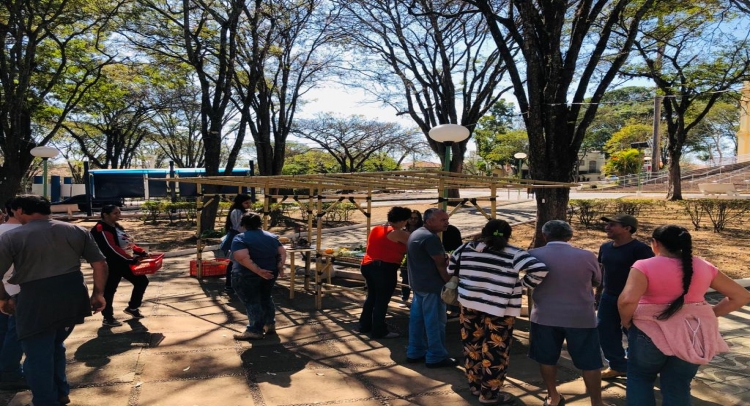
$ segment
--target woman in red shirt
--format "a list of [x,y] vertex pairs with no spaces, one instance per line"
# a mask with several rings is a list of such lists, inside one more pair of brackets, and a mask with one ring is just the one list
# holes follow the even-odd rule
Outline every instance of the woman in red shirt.
[[372,338],[395,338],[401,336],[395,332],[389,332],[385,322],[385,318],[389,302],[397,284],[397,273],[403,258],[407,250],[407,243],[410,233],[403,229],[410,217],[412,212],[409,208],[395,206],[387,214],[388,224],[373,227],[368,237],[366,252],[361,264],[361,272],[367,283],[367,295],[359,321],[361,333],[370,333]]

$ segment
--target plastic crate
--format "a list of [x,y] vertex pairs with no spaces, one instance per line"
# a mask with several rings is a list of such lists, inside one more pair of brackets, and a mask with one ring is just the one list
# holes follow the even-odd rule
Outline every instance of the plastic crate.
[[[222,276],[226,276],[226,269],[228,265],[231,260],[223,258],[222,259],[202,260],[202,277]],[[197,276],[197,260],[190,260],[190,276]]]
[[164,253],[158,253],[156,254],[150,254],[146,257],[142,259],[140,263],[136,264],[130,265],[131,270],[134,275],[140,275],[153,274],[161,268],[163,263]]

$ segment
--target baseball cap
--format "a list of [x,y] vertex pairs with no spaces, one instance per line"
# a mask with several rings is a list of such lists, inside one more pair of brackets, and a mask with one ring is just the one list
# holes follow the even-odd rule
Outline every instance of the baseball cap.
[[619,223],[624,226],[630,226],[632,230],[630,231],[635,232],[638,225],[638,221],[634,216],[626,214],[615,214],[617,215],[606,217],[601,217],[601,220],[605,222],[614,222]]

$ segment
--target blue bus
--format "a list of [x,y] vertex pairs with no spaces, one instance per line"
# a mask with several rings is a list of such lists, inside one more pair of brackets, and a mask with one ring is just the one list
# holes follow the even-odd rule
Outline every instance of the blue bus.
[[[130,198],[139,198],[168,197],[168,182],[155,180],[169,177],[170,169],[101,169],[89,171],[90,189],[95,200],[106,200]],[[176,177],[184,178],[205,176],[205,168],[175,168],[174,172]],[[178,184],[179,197],[197,197],[197,185],[190,183]],[[228,194],[247,193],[247,187],[224,186],[219,193]],[[252,170],[248,168],[236,168],[231,171],[231,176],[248,176]],[[224,169],[220,169],[219,176],[224,175]]]

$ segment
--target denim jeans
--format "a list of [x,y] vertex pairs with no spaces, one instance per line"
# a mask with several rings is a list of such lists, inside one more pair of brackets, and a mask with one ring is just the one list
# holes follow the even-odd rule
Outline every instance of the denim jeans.
[[245,270],[240,269],[232,271],[232,285],[239,300],[245,305],[248,318],[247,332],[262,333],[265,325],[275,325],[275,306],[272,296],[272,291],[276,278],[269,280],[264,279],[255,274]]
[[67,381],[66,372],[66,361],[64,341],[73,331],[73,327],[67,327],[47,331],[22,339],[21,344],[26,357],[24,363],[25,376],[32,392],[32,401],[35,406],[59,406],[59,397],[70,393],[70,387]]
[[413,290],[413,302],[410,310],[409,335],[407,357],[412,358],[418,358],[425,357],[427,363],[439,362],[449,357],[445,344],[445,329],[447,320],[446,305],[441,299],[439,293],[424,293]]
[[626,396],[628,405],[636,406],[655,406],[654,383],[658,374],[660,381],[660,388],[662,396],[662,406],[689,406],[691,402],[690,388],[692,380],[698,371],[699,365],[690,363],[673,356],[666,356],[656,347],[648,336],[633,325],[628,332],[628,343],[629,347]]
[[621,372],[627,372],[627,363],[625,349],[623,348],[622,341],[624,332],[621,326],[621,321],[617,304],[618,296],[603,293],[601,297],[597,315],[597,326],[601,348],[605,358],[608,362],[611,369]]
[[132,309],[137,309],[141,306],[143,298],[149,282],[147,276],[143,275],[134,275],[128,266],[119,266],[110,267],[104,290],[104,298],[106,302],[105,307],[101,312],[105,318],[113,318],[113,299],[120,283],[123,278],[130,282],[133,286],[128,307]]
[[[233,261],[230,260],[227,265],[226,269],[225,278],[225,288],[231,288],[232,286],[232,277]],[[230,250],[223,250],[224,256],[224,258],[228,258],[231,259],[230,253],[231,254]]]
[[0,313],[0,345],[2,345],[0,352],[0,381],[6,382],[19,380],[23,377],[21,363],[20,363],[23,353],[16,331],[16,318]]
[[387,309],[394,291],[397,284],[397,275],[399,264],[377,261],[361,266],[361,272],[367,283],[367,294],[359,321],[360,325],[360,331],[364,333],[370,332],[373,338],[380,338],[386,336],[389,332],[385,320]]
[[400,268],[400,274],[402,286],[401,289],[401,296],[402,300],[406,301],[410,298],[411,290],[409,286],[408,271],[405,265]]

